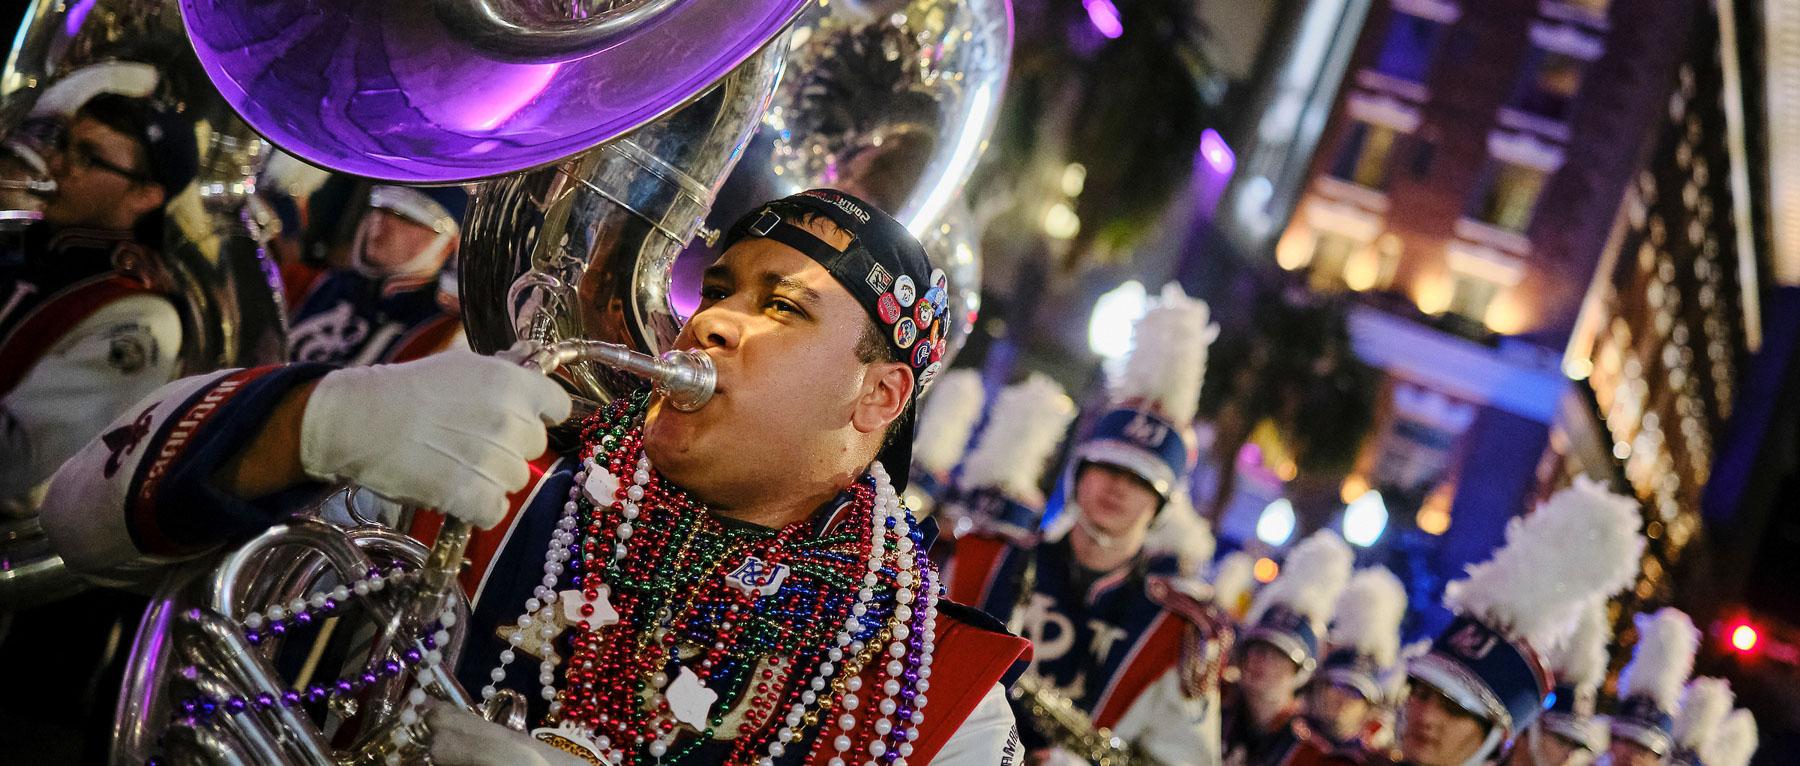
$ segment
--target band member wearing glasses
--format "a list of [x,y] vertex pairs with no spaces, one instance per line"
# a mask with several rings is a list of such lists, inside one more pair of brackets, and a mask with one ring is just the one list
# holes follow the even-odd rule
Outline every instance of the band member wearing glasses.
[[[1207,346],[1218,328],[1209,324],[1207,306],[1171,287],[1137,325],[1132,352],[1104,410],[1074,448],[1065,477],[1068,500],[1043,539],[1006,533],[1008,513],[999,513],[1000,524],[960,538],[949,568],[951,598],[973,602],[1014,625],[1034,643],[1030,672],[1040,688],[1068,700],[1093,726],[1109,728],[1133,748],[1161,763],[1217,763],[1220,756],[1220,712],[1217,681],[1229,635],[1229,621],[1200,586],[1181,577],[1170,515],[1193,512],[1179,497],[1196,456],[1190,427],[1203,376]],[[1014,708],[1028,749],[1040,762],[1067,763],[1069,755],[1083,757],[1085,736],[1049,716],[1035,717],[1029,699]]]
[[0,455],[0,503],[14,511],[29,510],[54,470],[126,408],[174,377],[182,330],[176,307],[148,276],[161,241],[163,203],[189,183],[196,173],[197,153],[193,125],[170,108],[148,99],[102,92],[78,109],[46,163],[56,187],[44,202],[42,220],[28,227],[0,256]]
[[[705,276],[701,303],[674,345],[706,354],[718,368],[717,392],[702,408],[684,413],[645,393],[623,397],[581,422],[573,445],[546,453],[546,426],[568,417],[572,401],[559,385],[506,361],[453,350],[410,363],[339,369],[313,364],[225,372],[171,383],[138,407],[151,417],[142,438],[93,441],[53,479],[43,512],[53,546],[76,568],[105,579],[128,580],[171,560],[242,540],[344,479],[479,526],[462,583],[474,602],[468,640],[455,673],[478,698],[514,689],[530,700],[535,731],[522,734],[446,706],[425,711],[431,757],[439,764],[722,763],[831,764],[870,761],[989,766],[1014,762],[1018,747],[1001,682],[1028,647],[987,618],[937,597],[943,584],[926,554],[927,532],[897,498],[908,477],[916,395],[940,371],[948,282],[905,227],[857,197],[818,189],[764,205],[737,222]],[[297,617],[260,614],[262,630]],[[431,663],[434,653],[414,653],[406,663]]]
[[[117,417],[136,418],[129,407],[177,375],[176,355],[183,339],[181,321],[173,301],[154,277],[166,200],[188,185],[197,170],[194,127],[173,110],[146,99],[106,93],[87,99],[58,130],[49,119],[34,119],[39,152],[27,147],[21,135],[10,156],[40,162],[57,189],[41,201],[42,218],[0,246],[0,517],[33,513],[54,470]],[[89,689],[116,687],[119,654],[107,643],[110,632],[130,631],[142,606],[142,597],[110,592],[13,611],[0,633],[0,652],[12,657],[57,656],[88,670],[74,680],[65,672],[25,662],[0,683],[0,742],[42,742],[43,732],[69,731],[66,742],[101,742],[111,723],[110,696]],[[0,757],[77,761],[75,752],[11,751],[0,746]]]

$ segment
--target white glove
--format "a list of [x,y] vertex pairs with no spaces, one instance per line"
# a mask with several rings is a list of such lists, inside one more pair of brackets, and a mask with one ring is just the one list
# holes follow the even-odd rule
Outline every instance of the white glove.
[[433,705],[425,718],[431,733],[430,754],[433,763],[439,766],[585,766],[587,762],[574,755],[563,752],[526,734],[489,721],[469,711],[445,704]]
[[353,481],[388,498],[437,510],[485,529],[499,522],[507,512],[506,495],[523,487],[529,479],[527,462],[543,453],[547,440],[545,426],[569,417],[572,401],[560,386],[543,375],[503,360],[464,351],[447,351],[414,362],[337,370],[322,377],[309,399],[302,419],[300,453],[303,470],[312,478],[325,481]]

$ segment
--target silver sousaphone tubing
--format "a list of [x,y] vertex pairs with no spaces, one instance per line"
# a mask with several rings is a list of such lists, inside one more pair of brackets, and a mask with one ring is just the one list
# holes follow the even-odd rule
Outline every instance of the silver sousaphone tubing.
[[[572,16],[543,15],[552,5],[525,0],[322,0],[306,7],[255,0],[179,0],[201,62],[229,103],[271,141],[295,156],[334,171],[413,183],[475,180],[460,253],[465,327],[476,351],[502,353],[559,378],[588,407],[622,395],[647,376],[673,408],[700,408],[712,389],[706,356],[668,352],[681,323],[669,302],[670,271],[676,255],[697,236],[707,239],[706,215],[769,105],[784,65],[807,57],[789,25],[806,0],[575,2]],[[280,537],[294,530],[334,530],[323,522],[304,520],[272,530],[200,572],[238,571],[244,595],[229,603],[173,579],[140,628],[116,724],[114,763],[140,765],[162,742],[180,747],[185,761],[208,763],[287,762],[311,764],[379,761],[381,733],[395,731],[404,685],[386,685],[364,705],[353,742],[328,741],[314,723],[243,715],[239,730],[168,724],[177,701],[200,684],[219,689],[273,679],[253,666],[268,659],[229,639],[246,614],[307,592],[329,567],[353,573],[364,563],[346,552],[374,545],[420,575],[399,592],[375,639],[402,647],[421,614],[462,597],[454,582],[470,530],[448,522],[430,549],[393,532],[369,527]],[[1000,56],[979,56],[981,82],[1002,82],[1008,37],[985,31],[1011,29],[1006,0],[914,1],[905,7],[929,22],[918,42],[973,52],[959,41],[1003,40]],[[970,165],[965,150],[985,136],[997,90],[963,99],[969,80],[954,72],[930,82],[960,96],[943,116],[950,139],[932,143],[953,159],[916,177],[939,195],[952,195]],[[470,1],[492,12],[478,31],[441,15]],[[424,689],[456,705],[470,702],[450,678],[425,678]],[[560,47],[583,37],[607,46],[587,56]],[[483,712],[492,720],[521,718],[504,704]],[[974,131],[956,131],[962,113],[978,123]],[[261,562],[239,558],[253,548]],[[905,80],[925,74],[903,68]]]

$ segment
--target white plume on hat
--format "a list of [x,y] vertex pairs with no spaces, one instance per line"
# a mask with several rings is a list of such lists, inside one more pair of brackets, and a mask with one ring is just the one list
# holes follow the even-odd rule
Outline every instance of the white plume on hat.
[[1385,567],[1375,566],[1355,571],[1337,600],[1329,631],[1329,642],[1336,647],[1353,647],[1358,654],[1372,658],[1379,667],[1387,667],[1396,662],[1399,649],[1399,628],[1406,612],[1407,598],[1405,588],[1399,579]]
[[1145,552],[1154,555],[1171,555],[1177,558],[1182,574],[1191,574],[1212,560],[1216,549],[1216,540],[1210,522],[1195,511],[1185,491],[1173,491],[1168,504],[1153,519],[1145,540]]
[[1758,748],[1758,727],[1750,711],[1738,708],[1729,715],[1708,743],[1700,748],[1701,760],[1707,766],[1747,766]]
[[1545,663],[1559,682],[1580,689],[1597,689],[1604,681],[1608,669],[1609,657],[1608,648],[1612,635],[1604,601],[1594,600],[1582,608],[1571,632],[1564,640],[1545,651]]
[[951,471],[966,453],[971,435],[985,403],[986,394],[979,372],[966,368],[959,368],[943,374],[922,398],[913,450],[913,462],[932,473],[942,474]]
[[1533,513],[1513,519],[1507,527],[1504,545],[1487,561],[1467,567],[1467,577],[1447,585],[1444,602],[1453,611],[1476,619],[1539,647],[1553,645],[1573,623],[1579,608],[1596,596],[1619,591],[1633,579],[1644,544],[1637,532],[1641,519],[1635,500],[1608,492],[1599,483],[1577,475],[1573,485],[1556,493]]
[[1624,669],[1619,680],[1619,699],[1647,696],[1655,702],[1660,711],[1674,712],[1682,686],[1691,673],[1701,634],[1686,614],[1672,607],[1665,607],[1652,614],[1638,614],[1633,618],[1639,635],[1631,660]]
[[1204,301],[1188,297],[1177,283],[1172,282],[1164,286],[1159,297],[1135,324],[1132,347],[1112,385],[1111,396],[1115,401],[1142,401],[1153,406],[1162,415],[1177,424],[1184,425],[1193,422],[1208,358],[1208,348],[1219,332],[1217,324],[1209,324],[1210,309]]
[[1309,619],[1316,635],[1324,635],[1324,628],[1338,597],[1348,584],[1355,555],[1336,531],[1323,528],[1303,540],[1290,551],[1276,579],[1263,588],[1256,596],[1246,621],[1251,624],[1257,623],[1268,609],[1280,604]]
[[1216,563],[1211,580],[1216,602],[1235,617],[1239,615],[1241,607],[1254,589],[1254,557],[1242,550],[1229,553]]
[[1383,670],[1381,677],[1381,681],[1389,700],[1399,700],[1405,690],[1409,680],[1408,663],[1414,658],[1423,656],[1431,652],[1432,638],[1422,638],[1400,648],[1395,664]]
[[1695,751],[1712,740],[1731,712],[1734,699],[1734,695],[1728,682],[1721,678],[1699,677],[1688,682],[1681,695],[1680,708],[1674,716],[1673,735],[1678,746]]
[[987,424],[965,462],[960,484],[967,489],[996,489],[1017,500],[1036,501],[1040,499],[1038,486],[1047,462],[1064,436],[1076,413],[1075,405],[1058,384],[1040,373],[1032,373],[1025,381],[1004,388],[997,397]]

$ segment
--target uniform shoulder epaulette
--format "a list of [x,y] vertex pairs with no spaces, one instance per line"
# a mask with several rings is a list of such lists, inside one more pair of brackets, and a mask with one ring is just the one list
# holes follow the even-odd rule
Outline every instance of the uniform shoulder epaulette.
[[1223,613],[1216,603],[1210,586],[1203,582],[1190,578],[1174,576],[1151,576],[1146,579],[1146,590],[1151,600],[1193,624],[1205,627],[1211,627],[1223,618]]
[[947,617],[981,630],[1008,635],[1013,635],[1002,622],[991,615],[974,607],[952,601],[942,597],[938,602],[940,616]]
[[1013,524],[986,519],[977,519],[969,532],[964,533],[961,537],[973,537],[990,539],[1016,548],[1031,549],[1041,542],[1041,537],[1036,531],[1023,528]]

